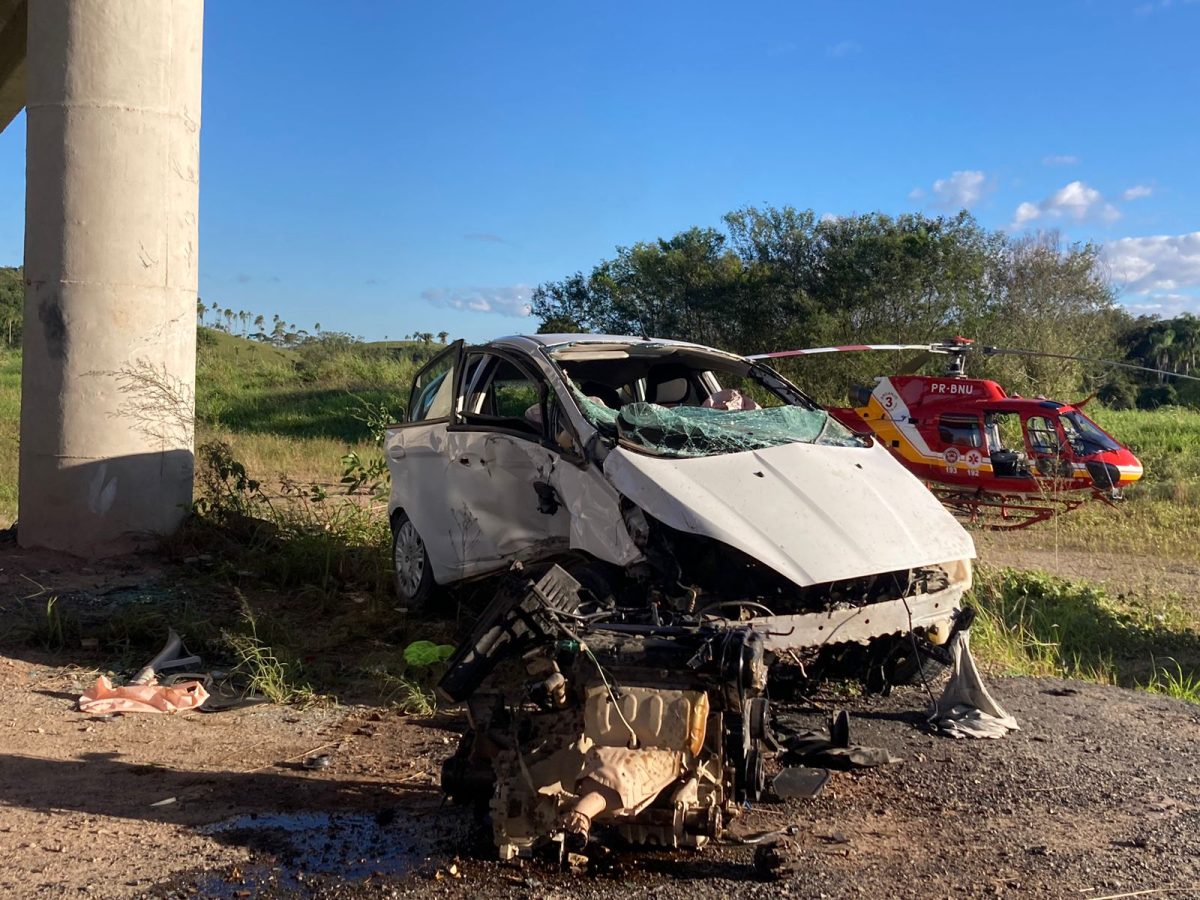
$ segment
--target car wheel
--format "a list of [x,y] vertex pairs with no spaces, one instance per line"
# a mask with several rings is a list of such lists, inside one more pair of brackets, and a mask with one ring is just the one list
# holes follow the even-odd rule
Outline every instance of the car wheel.
[[402,509],[395,513],[393,521],[393,563],[397,595],[411,612],[419,613],[425,610],[434,593],[435,585],[427,552],[423,541],[409,517]]
[[931,683],[949,668],[949,664],[940,658],[934,647],[926,639],[919,637],[914,641],[913,636],[902,636],[895,639],[893,650],[885,664],[885,674],[889,682],[894,685],[921,685]]

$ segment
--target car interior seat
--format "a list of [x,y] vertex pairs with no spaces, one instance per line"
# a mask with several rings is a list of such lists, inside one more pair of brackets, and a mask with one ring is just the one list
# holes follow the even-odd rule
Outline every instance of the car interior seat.
[[646,401],[665,407],[672,407],[682,405],[689,399],[692,393],[692,386],[689,369],[685,366],[677,364],[663,364],[651,369],[646,378]]
[[604,405],[611,409],[618,410],[623,404],[619,392],[614,388],[601,382],[590,380],[580,383],[580,390],[587,397],[600,400]]

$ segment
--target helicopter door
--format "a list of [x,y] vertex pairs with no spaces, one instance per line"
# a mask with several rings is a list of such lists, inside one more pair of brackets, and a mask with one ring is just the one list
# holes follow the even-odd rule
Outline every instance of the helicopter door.
[[1020,417],[1017,412],[997,411],[985,414],[985,430],[988,456],[992,466],[993,475],[997,477],[1030,477]]
[[948,473],[956,473],[959,467],[965,465],[966,474],[977,477],[982,460],[984,443],[981,422],[978,415],[944,414],[938,418],[938,440],[944,446],[943,455]]
[[1070,478],[1073,468],[1071,450],[1058,429],[1055,419],[1045,415],[1032,415],[1025,419],[1025,434],[1030,457],[1038,474],[1044,477],[1055,478]]

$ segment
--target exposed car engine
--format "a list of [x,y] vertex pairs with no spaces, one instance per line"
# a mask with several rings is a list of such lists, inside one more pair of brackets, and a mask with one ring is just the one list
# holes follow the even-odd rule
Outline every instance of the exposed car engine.
[[719,835],[745,798],[757,799],[764,789],[764,756],[772,748],[765,692],[770,653],[765,650],[763,634],[748,624],[677,616],[672,623],[613,621],[609,611],[589,607],[581,597],[578,582],[556,565],[535,583],[521,572],[508,576],[472,635],[451,661],[438,691],[449,700],[467,702],[470,726],[457,752],[443,767],[443,788],[455,802],[489,801],[494,835],[501,858],[528,856],[544,848],[561,856],[584,847],[595,830],[606,829],[634,843],[694,848]]

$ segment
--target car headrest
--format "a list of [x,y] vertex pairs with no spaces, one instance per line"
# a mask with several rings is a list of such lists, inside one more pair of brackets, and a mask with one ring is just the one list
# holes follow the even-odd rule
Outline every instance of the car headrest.
[[673,403],[680,403],[687,399],[689,392],[689,381],[684,377],[677,377],[650,386],[651,402],[660,404]]

